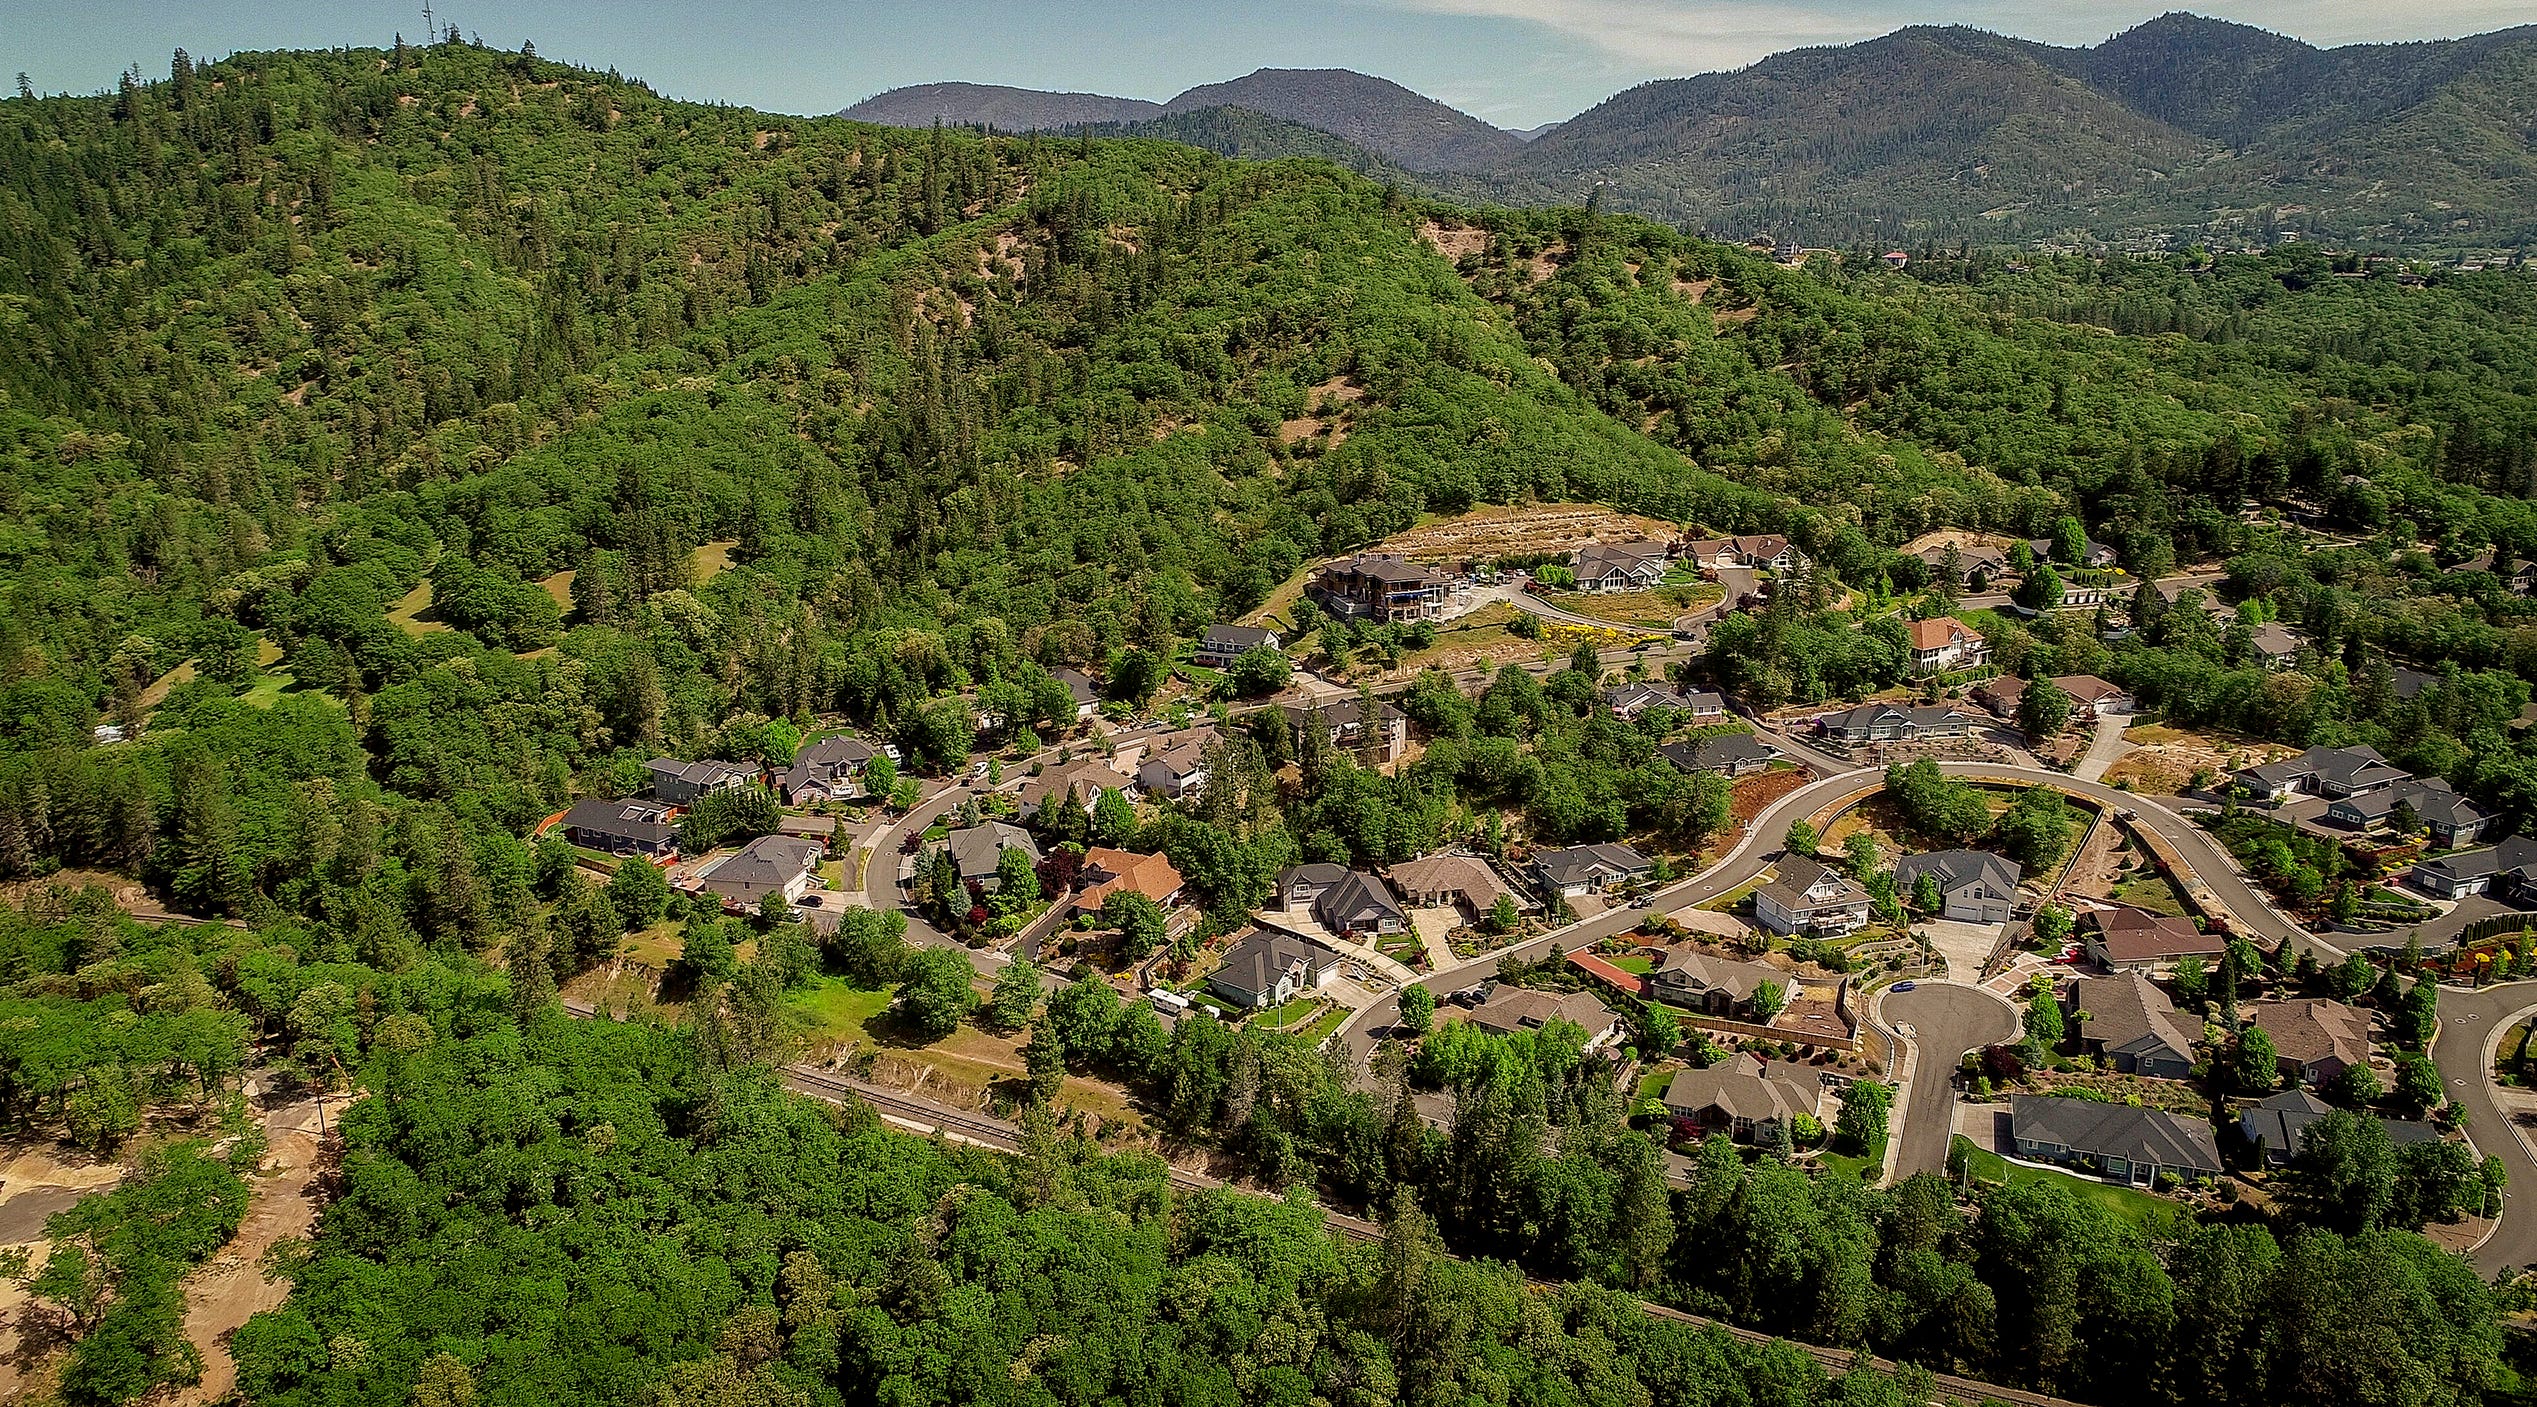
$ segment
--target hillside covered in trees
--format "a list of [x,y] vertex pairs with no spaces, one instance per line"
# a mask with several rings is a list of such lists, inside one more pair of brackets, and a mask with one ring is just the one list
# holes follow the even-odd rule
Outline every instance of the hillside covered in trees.
[[[1650,1322],[1624,1288],[1792,1332],[2099,1395],[2154,1379],[2161,1402],[2462,1402],[2505,1380],[2487,1288],[2404,1231],[2159,1239],[2062,1198],[2003,1195],[1997,1219],[1959,1225],[1935,1183],[1877,1193],[1715,1159],[1689,1195],[1659,1195],[1646,1140],[1614,1137],[1617,1095],[1548,1041],[1471,1091],[1456,1147],[1279,1037],[1164,1051],[1098,1028],[1059,1058],[1114,1070],[1277,1187],[1313,1185],[1403,1218],[1383,1248],[1338,1249],[1297,1205],[1168,1196],[1158,1168],[1050,1132],[1018,1164],[905,1139],[778,1092],[766,995],[812,953],[786,925],[685,1028],[575,1026],[550,993],[667,896],[602,892],[531,830],[578,797],[637,792],[650,756],[763,755],[796,720],[851,723],[937,776],[968,765],[984,691],[1178,645],[1267,601],[1310,563],[1475,504],[1590,500],[1717,533],[1788,532],[1820,567],[1767,637],[1784,688],[1851,688],[1824,664],[1833,601],[1919,586],[1898,546],[1934,525],[2041,535],[2076,517],[2143,573],[2220,556],[2243,594],[2299,599],[2366,653],[2451,645],[2468,671],[2528,674],[2537,650],[2524,599],[2428,589],[2435,567],[2292,556],[2241,510],[2311,496],[2366,532],[2534,557],[2530,283],[2501,273],[2414,286],[2300,253],[2195,263],[1782,267],[1622,216],[1446,209],[1316,160],[1245,164],[1166,142],[915,132],[663,101],[635,82],[457,43],[176,62],[110,96],[0,102],[0,881],[113,871],[200,925],[146,925],[41,887],[0,926],[0,1067],[11,1120],[109,1149],[157,1105],[213,1102],[255,1054],[360,1086],[339,1189],[285,1306],[239,1334],[242,1384],[267,1401],[1453,1401],[1906,1402],[1917,1385]],[[1474,702],[1428,685],[1419,724],[1457,742],[1406,779],[1316,764],[1291,805],[1259,775],[1232,870],[1314,841],[1369,853],[1522,769],[1512,738],[1553,739],[1561,777],[1648,759],[1573,678],[1540,692],[1519,671]],[[2537,807],[2537,758],[2493,730],[2494,696],[2465,689],[2449,714],[2394,722],[2523,826]],[[97,1397],[122,1401],[164,1375],[171,1265],[200,1256],[198,1229],[107,1267],[133,1287]],[[2228,1314],[2225,1365],[2178,1353],[2160,1326]],[[2328,691],[2266,727],[2385,727]],[[1546,1296],[1439,1245],[1590,1283]],[[1157,822],[1191,853],[1237,850],[1203,814]],[[2363,608],[2382,570],[2425,584],[2402,611]],[[1343,391],[1347,433],[1287,431]]]

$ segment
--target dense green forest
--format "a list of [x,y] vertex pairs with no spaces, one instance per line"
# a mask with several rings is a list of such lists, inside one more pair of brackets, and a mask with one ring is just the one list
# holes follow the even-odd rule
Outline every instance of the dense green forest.
[[[2536,660],[2526,601],[2448,565],[2484,547],[2532,557],[2532,290],[2513,277],[2346,278],[2314,256],[2014,267],[1983,257],[1794,269],[1602,212],[1457,212],[1321,162],[1242,163],[1165,142],[907,132],[664,101],[632,81],[456,43],[176,62],[110,96],[0,101],[0,880],[112,870],[203,925],[140,925],[88,892],[36,888],[0,927],[0,1098],[11,1121],[111,1151],[157,1109],[212,1110],[254,1053],[369,1092],[346,1122],[343,1184],[282,1308],[239,1334],[243,1382],[258,1401],[1534,1400],[1899,1403],[1916,1388],[1648,1321],[1618,1291],[2075,1393],[2177,1402],[2465,1402],[2502,1380],[2491,1292],[2410,1232],[2376,1225],[2141,1229],[2070,1198],[2007,1190],[1968,1223],[1937,1183],[1864,1191],[1715,1155],[1672,1197],[1606,1076],[1555,1038],[1476,1058],[1442,1134],[1297,1043],[1072,997],[1050,1003],[1046,1055],[1135,1088],[1171,1133],[1236,1158],[1258,1180],[1401,1216],[1384,1248],[1335,1247],[1303,1205],[1171,1196],[1158,1166],[1044,1129],[1019,1163],[909,1140],[778,1092],[773,997],[812,966],[968,994],[952,955],[852,921],[819,953],[794,926],[690,915],[689,951],[728,959],[684,1028],[567,1023],[549,987],[674,907],[648,865],[600,888],[531,828],[578,796],[639,791],[650,755],[783,759],[798,722],[852,723],[937,775],[966,765],[986,699],[1017,729],[1072,707],[1046,670],[1150,660],[1263,601],[1312,561],[1472,504],[1592,499],[1713,532],[1790,532],[1819,566],[1716,658],[1797,699],[1890,684],[1901,660],[1843,613],[1926,585],[1899,545],[1931,526],[2043,535],[2074,516],[2143,575],[2211,559],[2232,603],[2307,623],[2333,658],[2299,686],[2250,671],[2237,633],[2180,617],[2110,649],[2075,621],[1999,627],[2004,656],[2131,681],[2173,712],[2296,739],[2375,739],[2529,822],[2537,759],[2501,735]],[[1260,734],[1198,802],[1137,822],[1227,925],[1295,858],[1401,859],[1512,806],[1545,839],[1714,834],[1724,796],[1661,765],[1579,669],[1465,692],[1431,675],[1404,701],[1430,745],[1397,777]],[[197,1235],[100,1265],[130,1286],[110,1400],[181,1370],[164,1289]],[[2309,502],[2356,545],[2314,552],[2247,508]],[[1280,435],[1331,385],[1352,388],[1345,435]],[[2454,664],[2427,696],[2385,688],[2388,658]],[[220,1210],[220,1161],[172,1166]],[[2234,1325],[2225,1356],[2171,1327]],[[1511,1265],[1588,1286],[1529,1295]],[[1457,265],[1428,242],[1480,230]]]

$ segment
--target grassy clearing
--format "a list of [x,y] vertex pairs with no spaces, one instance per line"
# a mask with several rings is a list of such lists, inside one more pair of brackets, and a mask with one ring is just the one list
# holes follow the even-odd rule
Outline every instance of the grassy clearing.
[[2062,1172],[2013,1164],[1958,1134],[1953,1143],[1968,1155],[1974,1179],[1990,1185],[2033,1182],[2058,1182],[2080,1198],[2095,1202],[2122,1219],[2147,1229],[2157,1223],[2182,1214],[2182,1208],[2169,1200],[2138,1190]]
[[1722,599],[1724,589],[1711,582],[1687,582],[1639,592],[1558,592],[1547,599],[1560,610],[1616,625],[1669,631],[1677,618]]
[[566,569],[542,579],[539,584],[555,602],[560,612],[568,617],[574,608],[570,590],[577,576],[576,570]]
[[2172,917],[2186,917],[2188,911],[2181,895],[2169,881],[2154,872],[2147,872],[2137,877],[2112,886],[2109,897],[2118,903],[2129,905],[2156,914]]
[[736,539],[704,544],[694,549],[690,558],[691,580],[700,587],[708,583],[730,566],[732,553],[737,545]]
[[420,619],[423,613],[429,610],[433,599],[431,582],[427,579],[419,583],[396,602],[388,611],[387,618],[408,634],[419,635],[446,631],[451,628],[440,622]]

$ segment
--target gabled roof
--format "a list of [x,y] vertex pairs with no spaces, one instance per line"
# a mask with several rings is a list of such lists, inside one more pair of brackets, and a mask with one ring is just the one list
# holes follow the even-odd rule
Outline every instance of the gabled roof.
[[2086,1014],[2081,1033],[2084,1040],[2101,1043],[2107,1051],[2125,1051],[2136,1055],[2161,1048],[2181,1060],[2191,1061],[2196,1030],[2190,1029],[2162,990],[2139,973],[2123,973],[2108,977],[2081,979],[2073,985],[2072,1010]]
[[1785,990],[1792,984],[1790,974],[1764,964],[1721,957],[1687,946],[1677,946],[1670,949],[1655,972],[1667,979],[1665,985],[1685,986],[1697,991],[1722,991],[1738,1002],[1749,1000],[1760,983],[1770,982]]
[[[2299,1150],[2303,1130],[2332,1112],[2332,1106],[2305,1089],[2291,1089],[2276,1094],[2247,1109],[2241,1116],[2241,1128],[2251,1142],[2260,1138],[2267,1147],[2291,1156]],[[2418,1121],[2380,1118],[2376,1120],[2395,1145],[2441,1141],[2441,1133],[2429,1124]]]
[[855,737],[838,735],[809,744],[798,752],[781,779],[784,790],[791,792],[812,784],[828,782],[839,776],[857,774],[880,753],[873,746]]
[[1277,878],[1277,888],[1282,893],[1300,881],[1323,889],[1337,883],[1349,873],[1347,866],[1333,863],[1315,862],[1290,867],[1280,872]]
[[2285,657],[2296,654],[2303,643],[2299,636],[2276,622],[2268,621],[2254,629],[2251,635],[2251,644],[2258,653],[2268,657]]
[[654,758],[646,766],[652,777],[675,779],[699,788],[712,788],[733,779],[755,776],[755,769],[745,764],[714,759],[706,759],[690,762],[669,758]]
[[2416,873],[2432,875],[2450,883],[2509,874],[2524,876],[2537,875],[2537,840],[2524,836],[2510,836],[2492,846],[2457,852],[2421,862],[2416,867]]
[[1098,702],[1098,694],[1090,677],[1082,670],[1071,667],[1061,667],[1050,671],[1051,676],[1066,686],[1079,709]]
[[1688,706],[1684,697],[1673,690],[1639,681],[1615,685],[1605,690],[1603,696],[1607,704],[1617,713],[1627,714],[1654,707],[1682,710]]
[[1299,968],[1307,984],[1312,974],[1324,970],[1340,961],[1340,954],[1302,936],[1275,929],[1254,929],[1230,947],[1215,976],[1242,990],[1255,993],[1270,991],[1280,977]]
[[1622,878],[1645,872],[1652,868],[1652,862],[1629,846],[1613,843],[1603,843],[1537,851],[1532,858],[1535,869],[1551,882],[1560,885],[1594,881],[1603,877]]
[[1136,783],[1103,757],[1095,755],[1076,758],[1073,762],[1051,766],[1024,782],[1018,794],[1021,807],[1026,814],[1036,814],[1043,804],[1061,797],[1070,789],[1088,807],[1104,790],[1130,791]]
[[1390,554],[1368,553],[1330,563],[1324,570],[1335,573],[1359,575],[1392,586],[1441,586],[1446,580],[1442,574],[1424,565]]
[[1397,900],[1383,881],[1371,873],[1351,870],[1314,900],[1313,913],[1327,927],[1339,927],[1371,919],[1406,917]]
[[1028,832],[1007,822],[991,820],[949,833],[944,842],[963,880],[982,879],[996,875],[1002,851],[1009,849],[1020,850],[1036,865],[1043,853]]
[[1556,1020],[1567,1020],[1583,1029],[1590,1040],[1604,1035],[1619,1019],[1609,1007],[1588,992],[1559,993],[1501,985],[1465,1019],[1482,1031],[1502,1035],[1524,1030],[1537,1030]]
[[1821,1106],[1821,1077],[1806,1067],[1787,1062],[1764,1062],[1749,1054],[1740,1053],[1716,1066],[1679,1072],[1668,1087],[1662,1102],[1670,1108],[1700,1111],[1718,1109],[1734,1118],[1759,1121],[1784,1120],[1799,1112],[1814,1114]]
[[1912,647],[1917,650],[1938,649],[1956,641],[1981,642],[1983,637],[1951,616],[1910,622],[1909,630]]
[[2340,1002],[2318,999],[2252,1003],[2249,1013],[2255,1026],[2270,1038],[2278,1055],[2304,1066],[2332,1059],[2350,1067],[2368,1061],[2369,1019],[2360,1012]]
[[2189,1122],[2160,1110],[2060,1097],[2016,1095],[2011,1098],[2012,1125],[2017,1138],[2063,1146],[2075,1152],[2173,1168],[2185,1168],[2216,1173],[2223,1170],[2215,1136],[2209,1125]]
[[665,843],[675,835],[676,826],[670,821],[668,808],[656,802],[638,798],[613,800],[591,797],[576,802],[564,815],[562,827],[649,846]]
[[1751,734],[1737,732],[1660,745],[1658,753],[1684,771],[1729,770],[1744,763],[1773,760],[1781,755],[1779,750]]
[[2053,682],[2075,701],[2097,707],[2112,699],[2126,697],[2129,691],[2097,676],[2080,674],[2055,677]]
[[2188,919],[2153,914],[2128,906],[2115,906],[2082,914],[2078,926],[2095,941],[2110,961],[2118,964],[2193,956],[2213,956],[2224,950],[2224,939],[2197,931]]
[[1201,643],[1219,652],[1236,654],[1258,647],[1273,647],[1280,639],[1275,632],[1264,627],[1220,623],[1209,627]]
[[1101,847],[1088,847],[1083,858],[1083,873],[1102,876],[1079,891],[1074,904],[1083,909],[1097,909],[1112,892],[1124,891],[1139,894],[1159,905],[1183,888],[1183,878],[1166,855],[1137,853]]
[[1521,909],[1535,907],[1534,902],[1513,892],[1484,860],[1474,856],[1440,853],[1401,863],[1389,870],[1390,881],[1402,891],[1412,893],[1459,893],[1474,910],[1488,910],[1500,896],[1512,898]]
[[2020,866],[2003,856],[1981,851],[1961,849],[1904,856],[1894,865],[1897,886],[1908,892],[1925,872],[1935,874],[1943,892],[1954,892],[1980,881],[2003,895],[2015,895],[2020,879]]
[[760,837],[699,876],[698,886],[730,902],[753,908],[768,894],[777,892],[816,865],[825,848],[817,840],[780,834]]
[[[1286,704],[1279,706],[1291,724],[1301,728],[1317,710],[1324,726],[1335,731],[1357,727],[1363,712],[1362,700],[1353,695],[1312,705]],[[1388,727],[1391,721],[1405,717],[1399,708],[1377,699],[1374,703],[1375,718],[1378,726]]]
[[[1783,855],[1777,863],[1777,878],[1757,892],[1769,895],[1784,911],[1796,914],[1824,908],[1840,907],[1865,901],[1870,897],[1864,889],[1844,874],[1809,856]],[[1825,892],[1822,898],[1808,897],[1817,888]]]
[[1599,579],[1616,569],[1628,575],[1661,574],[1670,552],[1669,544],[1646,539],[1612,543],[1592,542],[1577,550],[1572,559],[1572,570],[1580,581]]

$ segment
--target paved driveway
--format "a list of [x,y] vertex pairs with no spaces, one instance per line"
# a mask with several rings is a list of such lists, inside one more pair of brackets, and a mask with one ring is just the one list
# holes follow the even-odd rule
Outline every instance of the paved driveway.
[[1921,1172],[1943,1172],[1957,1101],[1950,1079],[1965,1052],[2010,1039],[2021,1030],[2017,1013],[2005,999],[1982,989],[1949,982],[1920,982],[1912,992],[1887,992],[1879,1010],[1885,1022],[1911,1043],[1916,1057],[1896,1115],[1899,1144],[1895,1173],[1897,1180]]
[[2430,1051],[2449,1097],[2467,1114],[2467,1131],[2481,1154],[2500,1158],[2508,1175],[2502,1222],[2490,1239],[2471,1254],[2478,1271],[2489,1276],[2503,1269],[2537,1264],[2537,1159],[2511,1122],[2490,1081],[2487,1050],[2516,1019],[2537,1006],[2537,982],[2517,982],[2474,991],[2443,987],[2439,992],[2439,1027]]

